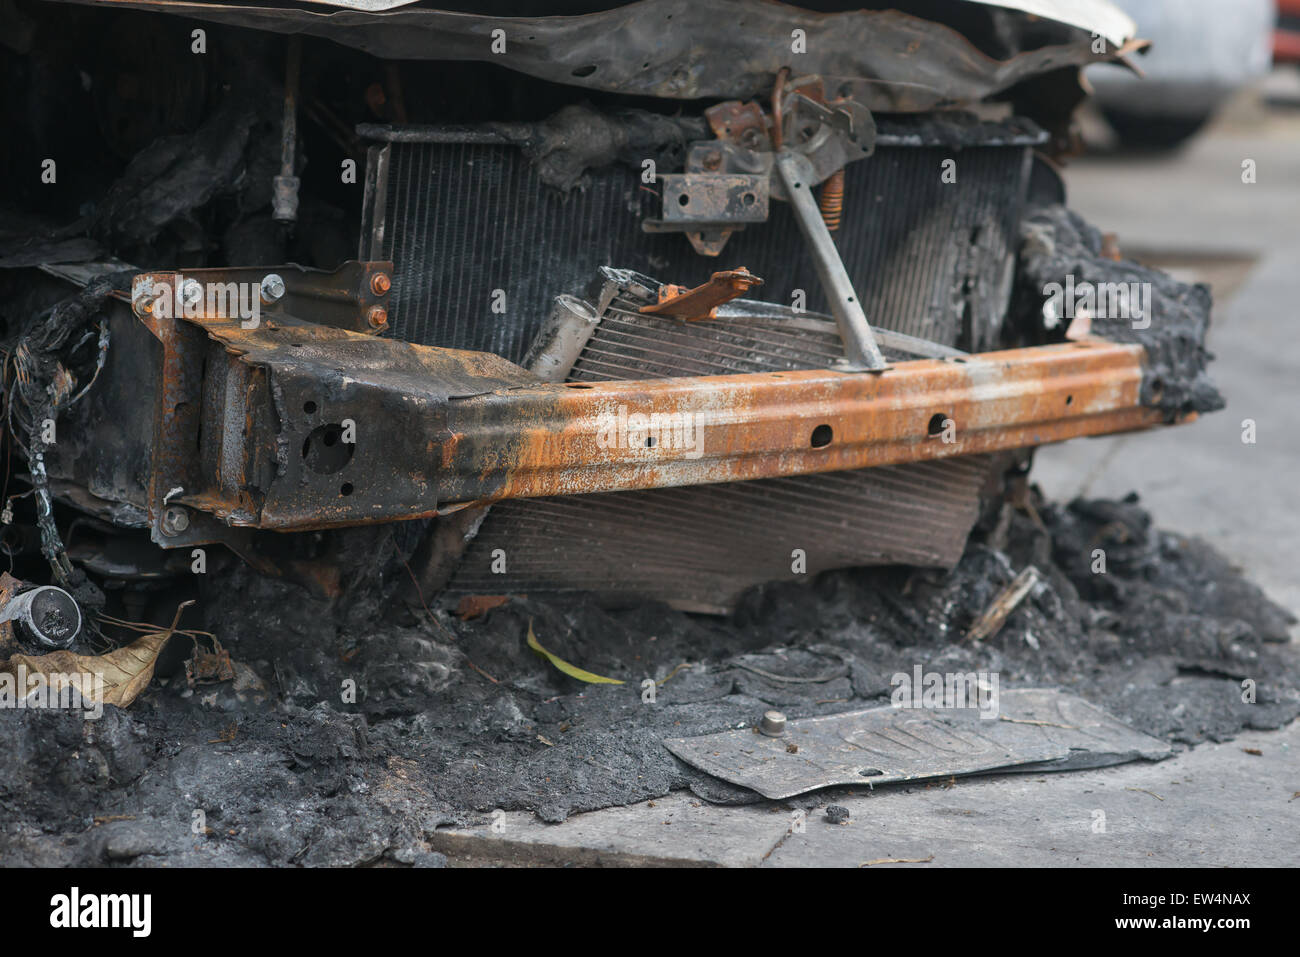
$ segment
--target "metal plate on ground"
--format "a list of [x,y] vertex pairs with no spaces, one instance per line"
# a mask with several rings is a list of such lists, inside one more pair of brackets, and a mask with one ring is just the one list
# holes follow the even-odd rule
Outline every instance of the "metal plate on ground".
[[750,728],[693,738],[665,740],[665,747],[686,763],[733,784],[748,788],[770,799],[784,799],[824,787],[913,781],[995,771],[1076,770],[1138,760],[1160,760],[1173,753],[1167,743],[1129,728],[1110,715],[1076,696],[1045,689],[1019,689],[1002,692],[995,717],[982,717],[980,708],[908,709],[890,706],[791,721],[782,737],[768,737]]

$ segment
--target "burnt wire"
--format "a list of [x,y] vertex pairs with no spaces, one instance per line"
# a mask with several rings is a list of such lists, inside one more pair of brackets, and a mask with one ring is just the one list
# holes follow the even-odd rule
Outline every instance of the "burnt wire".
[[[82,399],[96,382],[106,362],[110,343],[109,323],[102,310],[110,296],[121,287],[122,276],[108,276],[96,280],[75,295],[38,314],[24,330],[5,363],[4,416],[9,434],[27,462],[36,506],[42,553],[50,565],[54,580],[82,602],[101,597],[83,573],[72,566],[55,522],[46,458],[56,436],[48,435],[47,423],[54,423]],[[91,341],[96,343],[93,362],[78,356]]]

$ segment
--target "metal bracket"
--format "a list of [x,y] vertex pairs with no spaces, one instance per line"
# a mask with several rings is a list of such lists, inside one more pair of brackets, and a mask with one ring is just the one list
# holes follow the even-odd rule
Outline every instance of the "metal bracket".
[[662,186],[663,212],[661,220],[644,220],[642,228],[647,232],[695,231],[712,228],[741,228],[744,224],[765,222],[769,212],[769,180],[767,175],[695,172],[682,174],[663,174],[658,177]]
[[[131,304],[136,316],[161,344],[161,377],[156,391],[147,508],[152,539],[167,549],[221,541],[247,557],[251,553],[248,529],[230,526],[250,524],[249,516],[260,513],[261,505],[249,482],[228,479],[218,494],[209,487],[230,469],[252,468],[242,456],[204,454],[204,448],[261,426],[253,405],[262,388],[232,345],[286,334],[284,329],[300,325],[293,315],[308,314],[319,320],[317,338],[350,334],[365,340],[376,339],[387,323],[386,303],[391,286],[392,262],[349,262],[330,272],[294,266],[194,270],[138,274],[132,283]],[[233,330],[222,365],[209,347],[212,327]],[[224,407],[224,417],[203,423],[214,407]],[[256,312],[244,314],[256,300]]]
[[660,287],[658,294],[659,302],[640,307],[640,313],[674,316],[691,322],[717,318],[717,307],[743,296],[753,288],[763,284],[763,280],[741,267],[735,270],[714,273],[707,283],[689,290],[676,285],[666,284]]
[[310,315],[319,324],[372,335],[384,332],[388,323],[387,303],[392,285],[393,263],[386,261],[347,261],[332,272],[289,264],[279,266],[196,269],[138,274],[132,284],[132,305],[137,315],[144,317],[162,290],[169,300],[166,314],[180,318],[230,314],[230,310],[253,302],[248,290],[256,290],[258,315]]
[[770,198],[791,201],[781,179],[773,175],[775,159],[782,147],[806,156],[812,172],[804,179],[811,187],[819,184],[851,162],[873,154],[877,130],[870,111],[850,98],[825,99],[823,78],[813,75],[790,81],[774,104],[773,118],[769,118],[758,103],[731,101],[711,107],[704,112],[716,139],[692,143],[688,148],[684,174],[662,174],[662,218],[643,221],[646,232],[685,232],[699,255],[718,257],[734,231],[767,220]]
[[642,229],[650,233],[684,232],[699,255],[717,257],[733,233],[749,224],[766,222],[769,212],[770,180],[767,174],[688,172],[683,174],[663,174],[658,177],[662,187],[662,218],[643,220]]

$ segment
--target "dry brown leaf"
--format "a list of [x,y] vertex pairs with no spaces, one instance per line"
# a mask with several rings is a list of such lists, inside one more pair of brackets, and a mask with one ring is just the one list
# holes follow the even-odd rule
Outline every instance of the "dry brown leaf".
[[[128,645],[101,656],[86,656],[63,650],[37,656],[15,654],[0,666],[0,670],[17,676],[19,666],[25,666],[26,675],[60,676],[76,687],[84,699],[95,703],[110,704],[124,708],[130,705],[151,681],[158,655],[171,635],[170,631],[145,635]],[[92,681],[89,687],[82,687],[81,675],[102,674],[102,700],[96,694],[96,684]]]
[[461,599],[455,611],[456,616],[464,620],[471,620],[482,616],[492,609],[502,606],[512,600],[510,595],[468,595]]
[[[40,675],[49,680],[56,675],[78,689],[83,699],[99,704],[109,704],[124,708],[129,706],[148,685],[152,679],[158,655],[176,629],[183,609],[193,602],[186,602],[179,607],[171,627],[167,631],[145,634],[130,644],[101,656],[79,655],[67,650],[61,650],[42,655],[14,654],[0,666],[0,672],[18,676],[18,668],[23,667],[27,675]],[[90,688],[82,687],[82,676],[86,674],[102,675],[102,698],[95,693],[100,690],[92,680]]]

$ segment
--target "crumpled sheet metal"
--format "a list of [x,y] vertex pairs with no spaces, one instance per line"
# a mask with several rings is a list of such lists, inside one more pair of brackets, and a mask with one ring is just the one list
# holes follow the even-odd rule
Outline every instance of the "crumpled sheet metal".
[[[1095,32],[1120,46],[1136,32],[1136,26],[1132,18],[1108,0],[964,0],[968,2],[1023,12]],[[412,6],[418,0],[304,0],[306,4],[343,9],[382,12]],[[905,6],[907,0],[900,0],[899,7]]]
[[[969,2],[1021,11],[1096,32],[1119,45],[1133,35],[1136,28],[1132,19],[1108,0],[965,0]],[[375,12],[381,12],[412,6],[418,0],[302,0],[309,5]],[[905,6],[905,0],[898,5]]]
[[1160,760],[1172,754],[1169,744],[1130,728],[1081,698],[1050,689],[1020,689],[1001,692],[997,718],[983,718],[979,709],[924,710],[886,707],[790,721],[783,736],[769,737],[750,728],[693,738],[665,740],[665,746],[682,761],[707,773],[777,801],[829,786],[874,785],[998,771],[1059,771],[1100,767],[1139,759]]
[[[1075,26],[1103,37],[1113,44],[1121,46],[1135,37],[1138,29],[1135,21],[1111,0],[966,0],[970,2],[1022,12],[1035,16]],[[348,0],[354,2],[367,3],[373,0]],[[314,0],[314,2],[330,2],[330,0]]]
[[[989,55],[954,27],[896,10],[860,10],[820,13],[766,0],[649,0],[578,16],[494,17],[409,6],[385,10],[382,2],[327,4],[329,12],[272,5],[240,5],[182,0],[70,0],[79,3],[171,13],[185,17],[276,32],[324,37],[387,59],[482,60],[554,82],[610,92],[675,99],[708,97],[745,98],[767,93],[780,69],[796,60],[801,73],[816,73],[873,111],[910,112],[983,99],[1039,74],[1115,59],[1130,51],[1121,42],[1132,37],[1131,22],[1115,18],[1114,8],[1100,0],[1074,0],[1060,19],[1038,9],[1055,6],[1027,0],[979,0],[977,6],[995,6],[1030,30],[996,29],[999,41],[1013,41],[1004,58]],[[1114,35],[1104,54],[1094,53],[1092,32]],[[806,52],[791,54],[791,38],[795,29],[804,31]],[[970,0],[953,0],[952,15],[970,15]],[[493,53],[493,31],[504,30],[506,51]],[[1014,45],[1031,37],[1035,47]],[[1021,9],[1034,7],[1035,18]]]

